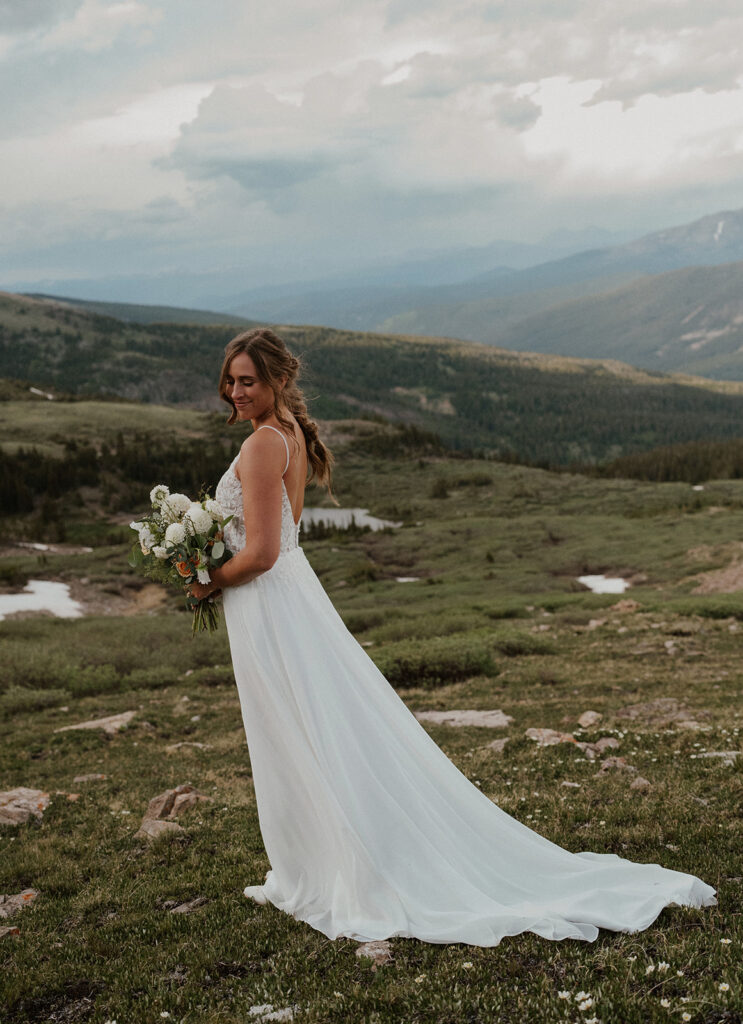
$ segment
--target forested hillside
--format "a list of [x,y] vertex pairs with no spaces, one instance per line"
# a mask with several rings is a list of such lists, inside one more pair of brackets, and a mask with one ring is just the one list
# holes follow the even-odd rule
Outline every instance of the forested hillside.
[[[369,415],[435,432],[449,448],[556,465],[597,462],[674,442],[739,436],[743,419],[743,385],[722,384],[644,373],[619,363],[531,356],[443,339],[362,334],[315,327],[280,328],[290,347],[304,359],[304,384],[314,415],[329,420]],[[62,389],[77,395],[96,394],[203,409],[220,409],[215,387],[225,344],[236,329],[224,326],[138,325],[28,299],[5,295],[0,304],[0,373],[40,389]]]

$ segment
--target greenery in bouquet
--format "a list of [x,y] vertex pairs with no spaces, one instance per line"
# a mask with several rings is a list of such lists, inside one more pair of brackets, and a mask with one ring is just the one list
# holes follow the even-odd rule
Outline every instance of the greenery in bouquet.
[[[171,492],[167,486],[161,484],[153,488],[150,494],[152,510],[139,521],[131,522],[130,527],[138,534],[129,557],[129,564],[149,578],[181,588],[191,583],[208,584],[211,580],[209,569],[222,566],[232,555],[224,543],[224,528],[232,518],[219,503],[203,491],[196,502],[184,494]],[[218,624],[218,613],[212,596],[202,600],[188,596],[186,600],[193,613],[193,635],[202,630],[214,631]]]

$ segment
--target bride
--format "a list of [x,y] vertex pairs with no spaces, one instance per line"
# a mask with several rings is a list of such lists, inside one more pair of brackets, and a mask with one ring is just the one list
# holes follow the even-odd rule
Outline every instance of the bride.
[[599,927],[629,933],[647,928],[667,905],[715,906],[715,889],[695,876],[647,863],[633,863],[614,854],[571,853],[543,837],[503,811],[465,777],[432,740],[343,623],[297,542],[307,473],[329,487],[333,457],[319,438],[296,382],[299,363],[273,331],[261,328],[240,334],[227,345],[219,392],[232,409],[228,422],[251,420],[254,430],[218,484],[217,499],[235,516],[226,529],[226,540],[235,557],[214,572],[211,584],[190,587],[197,598],[222,590],[225,618],[252,768],[260,827],[271,867],[262,885],[247,886],[245,895],[262,904],[269,902],[333,939],[342,935],[362,942],[403,935],[431,942],[496,946],[504,936],[530,931],[548,939],[596,940]]

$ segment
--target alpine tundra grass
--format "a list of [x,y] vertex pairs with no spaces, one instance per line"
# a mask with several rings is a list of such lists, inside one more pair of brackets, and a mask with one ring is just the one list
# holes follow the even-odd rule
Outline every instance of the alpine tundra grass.
[[[47,1021],[210,1024],[266,1020],[439,1024],[472,1022],[739,1023],[743,1019],[742,684],[743,589],[733,589],[743,557],[743,481],[710,482],[701,493],[688,485],[588,479],[493,463],[441,457],[384,461],[350,450],[340,460],[336,489],[342,505],[361,505],[404,526],[379,533],[335,533],[304,543],[308,556],[348,625],[412,710],[500,709],[514,720],[502,729],[425,725],[460,770],[506,811],[567,850],[609,852],[695,874],[718,889],[718,906],[698,910],[669,906],[644,933],[601,932],[596,942],[550,942],[527,932],[488,948],[391,939],[391,961],[376,968],[349,938],[332,941],[274,908],[245,900],[243,887],[261,882],[269,865],[261,844],[248,753],[224,630],[192,640],[184,604],[175,594],[144,603],[147,585],[129,572],[123,542],[74,555],[11,552],[5,559],[7,590],[32,577],[64,580],[90,605],[83,619],[11,618],[2,623],[0,789],[27,786],[51,794],[43,817],[0,829],[0,891],[9,895],[33,888],[39,895],[4,924],[19,929],[0,940],[1,1021],[11,1024]],[[183,830],[150,840],[134,838],[151,797],[187,782],[211,798],[177,818]],[[578,575],[599,573],[630,579],[625,595],[594,595],[577,583]],[[99,729],[57,732],[60,727],[127,711],[135,712],[125,728],[110,735]],[[574,738],[546,747],[525,735],[529,728],[555,729]],[[580,745],[603,737],[618,744],[592,759]],[[587,709],[602,717],[583,730],[577,720]],[[608,754],[626,761],[600,769]],[[173,912],[196,899],[191,912]]]

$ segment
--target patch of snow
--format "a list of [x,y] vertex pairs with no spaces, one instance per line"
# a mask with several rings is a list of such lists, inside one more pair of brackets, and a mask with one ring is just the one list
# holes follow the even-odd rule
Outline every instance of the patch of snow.
[[622,578],[612,578],[601,575],[587,575],[578,577],[578,581],[595,593],[600,594],[606,594],[623,593],[630,585],[628,581]]
[[11,614],[23,611],[47,611],[58,617],[67,618],[75,618],[83,615],[83,606],[71,598],[69,586],[65,583],[42,580],[30,580],[23,592],[12,594],[0,594],[0,620]]

